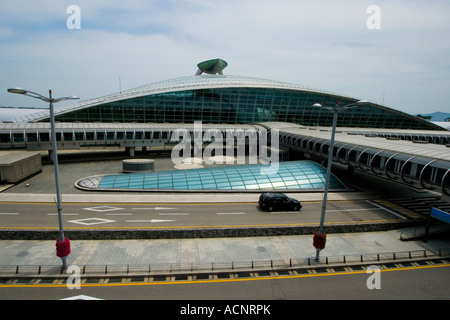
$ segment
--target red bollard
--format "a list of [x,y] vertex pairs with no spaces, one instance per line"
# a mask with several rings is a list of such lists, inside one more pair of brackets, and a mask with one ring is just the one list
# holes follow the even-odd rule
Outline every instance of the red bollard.
[[68,237],[66,237],[62,242],[60,238],[59,238],[56,243],[56,255],[61,258],[64,257],[68,256],[71,252],[70,247],[70,241]]
[[317,249],[321,250],[325,248],[326,240],[326,233],[319,234],[316,232],[314,233],[313,242],[313,246]]

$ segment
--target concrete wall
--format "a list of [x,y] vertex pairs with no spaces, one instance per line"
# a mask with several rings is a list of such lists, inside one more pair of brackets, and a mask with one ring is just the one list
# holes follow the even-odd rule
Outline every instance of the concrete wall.
[[42,171],[42,167],[41,156],[39,152],[10,151],[8,152],[0,152],[0,168],[1,180],[10,183],[16,183],[22,180],[27,178],[32,175]]
[[[264,227],[208,228],[155,229],[147,230],[91,230],[87,229],[69,230],[64,232],[65,236],[69,237],[71,241],[82,240],[108,240],[139,239],[175,239],[198,238],[242,237],[254,237],[315,234],[313,233],[318,230],[318,226],[293,226],[291,227]],[[328,225],[323,229],[327,234],[336,233],[368,232],[398,229],[424,224],[424,221],[405,221],[407,222],[364,223],[353,225]],[[0,230],[0,240],[11,240],[15,239],[28,240],[55,240],[59,238],[60,233],[56,230]]]

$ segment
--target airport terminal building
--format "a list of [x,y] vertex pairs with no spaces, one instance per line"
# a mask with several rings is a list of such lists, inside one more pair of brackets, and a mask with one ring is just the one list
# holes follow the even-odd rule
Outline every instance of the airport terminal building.
[[[204,130],[212,128],[220,130],[235,129],[264,131],[279,130],[279,145],[297,157],[322,163],[327,159],[333,112],[315,105],[329,106],[354,104],[360,99],[284,82],[245,76],[224,75],[223,70],[228,64],[221,58],[198,63],[196,75],[161,81],[118,93],[55,109],[58,149],[74,149],[93,145],[126,147],[132,156],[136,147],[149,148],[156,146],[170,145],[172,132],[180,127],[192,131],[194,122],[202,122]],[[446,194],[450,193],[450,132],[423,119],[374,103],[365,104],[339,112],[335,147],[333,151],[333,160],[352,168],[421,188],[436,189]],[[51,150],[49,111],[41,111],[0,124],[0,149]]]
[[[305,126],[331,126],[333,114],[323,108],[312,107],[316,102],[324,106],[334,106],[338,100],[340,106],[356,102],[360,99],[348,97],[285,82],[242,76],[224,75],[222,71],[226,64],[223,60],[217,59],[198,64],[199,70],[196,75],[161,81],[119,93],[83,102],[55,110],[55,119],[60,122],[145,123],[191,123],[198,120],[207,123],[245,124],[263,122],[286,122],[295,123]],[[416,130],[441,130],[443,129],[425,120],[373,103],[341,112],[338,119],[338,127],[381,128],[390,128]],[[49,122],[49,111],[29,115],[15,120],[17,122]]]

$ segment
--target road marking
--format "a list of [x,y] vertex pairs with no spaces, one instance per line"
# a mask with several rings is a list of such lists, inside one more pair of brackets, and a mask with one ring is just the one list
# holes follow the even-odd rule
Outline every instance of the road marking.
[[104,215],[113,216],[129,216],[133,214],[131,213],[107,213]]
[[79,295],[75,296],[66,298],[59,299],[62,300],[103,300],[103,299],[90,296],[84,295]]
[[[73,220],[68,221],[68,222],[80,224],[85,225],[90,225],[106,223],[116,222],[115,220],[111,220],[98,218],[89,218],[85,219]],[[87,221],[91,221],[92,222],[87,222]]]
[[98,206],[100,207],[95,207],[83,208],[83,210],[87,210],[99,212],[113,211],[118,210],[122,210],[123,208],[107,206]]
[[371,204],[374,205],[374,206],[386,211],[396,216],[401,218],[402,219],[407,219],[407,218],[395,212],[381,206],[369,200],[366,200],[366,202]]
[[0,213],[0,215],[17,215],[20,213]]
[[354,211],[366,211],[379,210],[383,210],[385,209],[381,207],[379,208],[370,208],[354,209],[342,209],[330,210],[326,210],[326,212],[336,212],[349,211],[347,212]]
[[175,210],[175,208],[160,207],[157,207],[153,208],[131,208],[134,210]]
[[152,223],[169,222],[173,221],[175,220],[164,220],[152,219],[150,220],[125,220],[125,222],[132,223],[143,223],[147,222]]
[[217,215],[242,215],[247,213],[244,212],[221,212],[217,213]]
[[[79,213],[62,213],[63,216],[75,216],[79,215]],[[58,213],[47,213],[47,215],[51,216],[58,215]]]
[[157,215],[162,216],[186,216],[190,214],[188,213],[160,213]]

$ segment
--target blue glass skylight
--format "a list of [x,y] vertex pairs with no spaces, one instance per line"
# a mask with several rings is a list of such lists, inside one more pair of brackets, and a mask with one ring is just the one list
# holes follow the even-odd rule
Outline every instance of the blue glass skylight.
[[[289,162],[280,162],[277,170],[272,170],[270,165],[243,165],[205,168],[156,172],[134,173],[88,177],[80,180],[76,183],[77,187],[86,190],[115,191],[150,191],[154,190],[169,191],[230,191],[289,190],[293,191],[323,189],[325,181],[326,169],[312,161],[291,161]],[[337,189],[341,190],[346,188],[335,176],[331,175],[330,182],[330,189]]]

